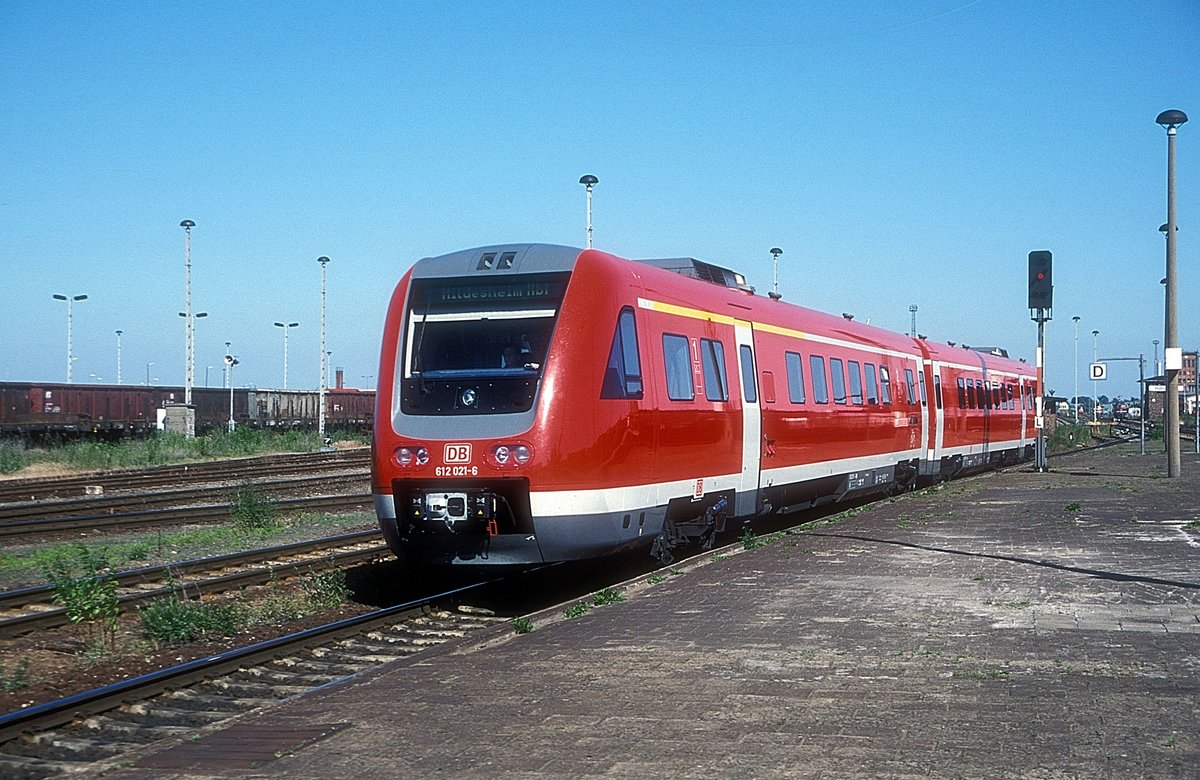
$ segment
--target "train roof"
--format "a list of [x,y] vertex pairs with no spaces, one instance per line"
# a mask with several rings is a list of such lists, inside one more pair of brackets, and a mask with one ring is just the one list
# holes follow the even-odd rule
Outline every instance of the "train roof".
[[[788,312],[814,318],[828,329],[884,346],[896,347],[902,343],[912,344],[912,338],[906,334],[855,321],[851,314],[835,315],[795,304],[758,297],[741,273],[690,257],[635,259],[627,259],[598,250],[587,250],[574,246],[540,243],[510,243],[482,246],[421,259],[412,269],[412,278],[474,277],[482,278],[520,274],[564,272],[573,270],[583,253],[593,251],[619,261],[631,262],[712,284],[745,301],[745,294],[763,302],[761,312],[774,320],[773,313],[784,313],[771,307],[782,303]],[[976,362],[986,355],[990,364],[1000,361],[1023,362],[1010,358],[1006,350],[996,347],[973,348],[928,340],[918,337],[927,350],[941,359]],[[778,320],[792,319],[793,314],[787,314]],[[969,359],[963,350],[973,353]]]

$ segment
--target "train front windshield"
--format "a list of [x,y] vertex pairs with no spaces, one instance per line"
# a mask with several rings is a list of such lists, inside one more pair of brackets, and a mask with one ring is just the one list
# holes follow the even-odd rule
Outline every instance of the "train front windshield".
[[405,318],[401,360],[401,411],[414,415],[490,414],[528,411],[532,406],[569,275],[561,273],[513,277],[505,280],[415,279],[412,284]]

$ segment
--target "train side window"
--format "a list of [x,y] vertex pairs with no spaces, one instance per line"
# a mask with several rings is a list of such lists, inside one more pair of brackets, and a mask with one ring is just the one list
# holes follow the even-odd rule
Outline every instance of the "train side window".
[[1014,390],[1014,387],[1011,383],[1006,386],[1006,391],[1008,406],[1008,410],[1015,410],[1016,406]]
[[601,393],[601,399],[642,399],[643,389],[634,313],[631,307],[625,307],[620,312],[605,370]]
[[705,339],[701,339],[700,344],[706,399],[712,401],[728,401],[728,391],[723,346],[720,341]]
[[923,407],[927,406],[927,393],[925,379],[923,370],[919,372],[917,376],[919,384],[920,398],[920,402]]
[[865,372],[867,403],[875,406],[878,402],[877,388],[876,369],[875,365],[871,363],[864,363]]
[[892,405],[892,400],[890,386],[890,377],[888,367],[880,365],[879,369],[880,377],[880,390],[882,402],[886,405]]
[[688,340],[685,336],[664,333],[662,340],[668,399],[678,401],[690,401],[694,399],[694,388],[692,379]]
[[785,361],[788,379],[789,401],[794,404],[801,404],[806,402],[803,370],[801,357],[798,353],[790,352],[785,352]]
[[851,401],[856,405],[863,405],[863,400],[861,366],[857,361],[848,361],[848,375]]
[[994,400],[994,406],[998,409],[1004,408],[1001,397],[1001,385],[997,382],[992,382],[992,393]]
[[942,397],[941,383],[939,374],[935,374],[933,378],[934,382],[934,398],[936,409],[942,409],[943,406]]
[[837,358],[831,358],[829,362],[834,404],[847,404],[847,399],[843,361]]
[[960,408],[967,408],[966,396],[964,379],[960,376],[957,380],[958,404]]
[[810,355],[810,366],[813,389],[814,402],[820,404],[828,404],[829,398],[824,357],[816,355]]
[[743,392],[745,401],[752,403],[757,402],[757,394],[753,352],[751,347],[747,345],[740,345],[739,352],[742,376]]
[[[906,368],[905,373],[906,386],[910,403],[914,404],[918,403],[918,397],[916,393],[915,378],[912,369]],[[924,398],[922,397],[919,402],[924,406]]]

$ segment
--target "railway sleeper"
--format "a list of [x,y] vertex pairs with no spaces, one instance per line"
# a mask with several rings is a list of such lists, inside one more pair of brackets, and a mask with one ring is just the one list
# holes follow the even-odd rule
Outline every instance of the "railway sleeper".
[[17,756],[0,751],[0,777],[28,778],[30,780],[66,776],[78,768],[76,763],[70,762],[43,759],[35,757]]
[[249,682],[237,680],[230,677],[225,677],[213,680],[209,683],[214,689],[227,692],[238,697],[256,699],[264,703],[272,703],[276,700],[305,692],[308,688],[297,686],[293,688],[286,686],[278,686],[262,683]]
[[110,719],[161,726],[174,726],[192,728],[201,727],[227,718],[239,710],[209,710],[178,708],[164,705],[157,699],[152,707],[141,701],[135,705],[127,705],[120,709],[104,714]]
[[319,687],[333,680],[344,676],[344,674],[316,674],[304,673],[297,670],[284,670],[270,669],[266,667],[256,667],[238,672],[233,678],[249,682],[266,682],[271,684],[313,687]]
[[325,660],[300,660],[293,658],[279,658],[273,660],[269,665],[291,670],[298,670],[316,675],[327,675],[333,677],[338,677],[359,672],[369,667],[369,665],[347,663]]
[[[274,698],[236,697],[223,692],[211,693],[198,686],[198,687],[170,692],[166,697],[176,709],[195,709],[199,711],[232,713],[256,708],[274,702]],[[208,681],[204,686],[212,686],[215,681]]]
[[88,738],[102,739],[108,744],[114,735],[129,742],[145,744],[170,737],[185,736],[194,732],[194,727],[166,724],[155,724],[147,722],[130,722],[111,717],[107,714],[90,717],[81,724],[79,728],[86,729]]
[[59,761],[82,762],[90,762],[104,759],[140,748],[143,744],[137,743],[111,740],[99,741],[95,739],[77,737],[62,730],[31,735],[7,742],[3,747],[5,752],[11,755]]

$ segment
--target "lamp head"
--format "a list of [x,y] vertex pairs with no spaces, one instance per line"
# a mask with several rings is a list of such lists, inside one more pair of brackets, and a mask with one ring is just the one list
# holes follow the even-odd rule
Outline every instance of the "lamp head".
[[184,228],[186,231],[190,232],[190,229],[195,226],[194,220],[186,219],[180,222],[180,226]]
[[598,183],[598,178],[593,175],[588,174],[581,177],[579,183],[585,186],[589,190]]
[[774,247],[769,250],[769,252],[776,260],[783,252],[782,248]]
[[1156,122],[1170,130],[1182,125],[1188,121],[1188,117],[1183,111],[1172,109],[1161,112],[1156,118]]

